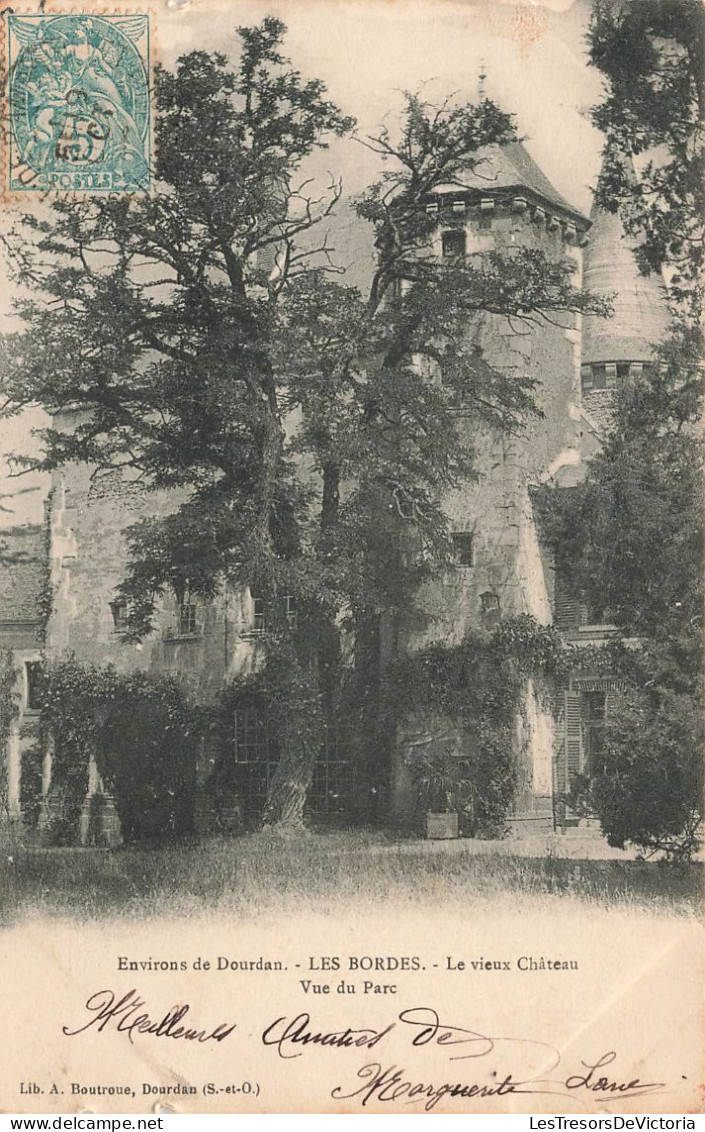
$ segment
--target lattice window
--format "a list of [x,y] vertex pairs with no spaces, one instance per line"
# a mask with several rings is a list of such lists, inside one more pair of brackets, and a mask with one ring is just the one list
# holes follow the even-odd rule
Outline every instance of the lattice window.
[[195,635],[197,631],[197,605],[185,598],[179,605],[178,614],[178,631],[180,636],[186,636]]
[[[279,752],[275,736],[270,729],[266,705],[259,703],[236,709],[234,716],[234,739],[232,748],[235,787],[249,822],[260,817],[266,804],[269,789],[279,758]],[[336,738],[333,732],[327,732],[320,755],[316,763],[306,808],[313,815],[336,818],[351,813],[355,796],[355,782],[354,767],[345,745]]]
[[[260,635],[271,628],[271,604],[268,609],[267,600],[260,594],[251,590],[251,619],[249,631],[250,635]],[[297,601],[295,596],[291,594],[284,594],[278,600],[278,606],[285,621],[291,629],[296,626],[298,614]]]
[[349,749],[334,726],[325,730],[323,748],[316,763],[311,787],[309,792],[307,808],[310,813],[317,816],[335,818],[352,812],[355,795],[355,781],[354,766],[349,756]]
[[329,815],[349,813],[354,795],[354,781],[352,764],[345,760],[321,760],[316,764],[307,806],[312,814]]
[[235,761],[239,763],[249,763],[276,760],[270,738],[266,708],[262,706],[239,708],[235,711],[234,745]]
[[266,804],[269,787],[278,761],[278,750],[270,729],[265,705],[258,704],[236,709],[234,717],[234,740],[233,747],[236,789],[241,799],[244,812],[251,819],[260,817]]
[[264,598],[258,595],[256,596],[253,595],[252,601],[253,607],[253,631],[257,633],[263,633],[266,627],[266,608]]

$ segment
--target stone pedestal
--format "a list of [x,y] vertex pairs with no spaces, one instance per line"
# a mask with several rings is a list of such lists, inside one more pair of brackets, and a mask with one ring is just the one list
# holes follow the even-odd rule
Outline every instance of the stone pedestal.
[[11,726],[7,742],[6,757],[7,779],[7,813],[11,823],[19,822],[22,816],[21,809],[21,746],[19,725],[15,722]]
[[105,791],[94,757],[92,755],[89,762],[88,787],[79,820],[78,839],[80,845],[107,848],[111,848],[121,843],[122,839],[119,819],[112,795]]
[[86,796],[79,821],[79,843],[84,846],[90,846],[100,848],[113,848],[122,843],[120,823],[112,795],[105,792],[101,789]]
[[51,786],[53,758],[53,740],[49,739],[42,761],[42,783],[41,788],[42,792],[41,805],[37,828],[41,833],[50,827],[50,811],[49,798]]

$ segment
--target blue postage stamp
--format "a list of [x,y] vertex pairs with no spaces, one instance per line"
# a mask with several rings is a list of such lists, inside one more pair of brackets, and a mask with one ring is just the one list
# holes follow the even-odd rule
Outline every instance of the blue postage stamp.
[[25,192],[149,192],[151,171],[150,70],[150,24],[148,14],[120,15],[73,13],[69,14],[6,15],[9,126],[6,187],[12,193]]

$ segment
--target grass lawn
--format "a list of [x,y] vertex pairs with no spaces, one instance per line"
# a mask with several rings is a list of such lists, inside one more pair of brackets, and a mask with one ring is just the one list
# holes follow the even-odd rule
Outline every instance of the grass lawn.
[[302,909],[329,911],[356,904],[378,904],[387,900],[402,901],[407,905],[484,903],[501,896],[509,897],[518,905],[564,897],[601,907],[634,908],[679,915],[698,913],[702,888],[702,865],[672,866],[651,862],[600,860],[581,861],[542,857],[477,855],[456,846],[455,852],[427,852],[422,842],[397,844],[383,834],[355,832],[285,838],[269,833],[154,850],[75,850],[3,849],[0,871],[1,920],[6,925],[33,914],[93,920],[116,916],[142,920],[156,916],[191,916],[208,911],[249,920],[271,912]]

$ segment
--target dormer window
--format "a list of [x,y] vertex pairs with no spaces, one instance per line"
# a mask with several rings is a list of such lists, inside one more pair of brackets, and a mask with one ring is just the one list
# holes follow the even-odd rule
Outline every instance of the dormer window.
[[417,528],[410,524],[399,532],[398,538],[399,552],[399,563],[402,568],[409,569],[415,567],[419,562],[422,551],[422,542]]
[[593,388],[598,389],[606,388],[606,368],[605,364],[596,364],[592,366],[592,384]]
[[583,365],[581,373],[583,391],[588,391],[606,388],[606,368],[604,363],[594,363]]
[[638,376],[640,364],[628,362],[620,362],[616,363],[590,363],[582,365],[581,374],[582,388],[584,392],[595,390],[620,388],[631,376]]
[[483,198],[480,203],[479,228],[484,229],[490,229],[492,226],[492,221],[495,210],[495,202],[494,198]]
[[464,257],[466,253],[466,234],[464,230],[460,229],[445,230],[442,234],[442,254],[444,258],[455,258]]
[[432,357],[425,353],[421,354],[415,354],[413,357],[413,365],[422,378],[431,384],[439,387],[443,387],[443,379],[442,370],[440,365],[436,358]]

